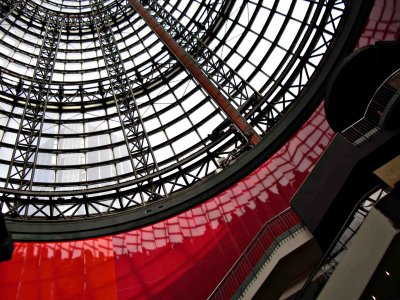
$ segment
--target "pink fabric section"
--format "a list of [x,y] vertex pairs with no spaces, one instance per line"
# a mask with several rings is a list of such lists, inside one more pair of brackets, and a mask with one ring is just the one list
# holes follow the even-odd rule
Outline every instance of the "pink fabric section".
[[43,300],[58,299],[86,299],[101,300],[105,299],[116,300],[116,281],[114,263],[114,255],[111,236],[101,238],[82,241],[47,243],[15,243],[15,248],[12,260],[0,264],[0,299]]
[[397,0],[376,0],[367,24],[362,35],[359,40],[357,47],[361,47],[369,45],[373,45],[376,41],[384,41],[395,40],[400,37],[400,2]]

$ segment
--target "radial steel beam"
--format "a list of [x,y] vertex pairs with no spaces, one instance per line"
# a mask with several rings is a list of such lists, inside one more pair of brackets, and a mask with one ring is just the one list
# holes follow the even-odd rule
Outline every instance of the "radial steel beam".
[[[189,28],[184,25],[163,6],[156,0],[147,0],[144,5],[147,10],[153,17],[164,29],[193,59],[207,76],[210,80],[244,118],[258,130],[265,132],[269,130],[283,115],[273,104],[266,101],[261,101],[263,96],[233,68],[215,52],[204,42],[203,37],[208,30],[203,24],[203,22],[195,22],[195,26]],[[256,117],[260,118],[261,111],[259,106],[268,107],[267,113],[262,113],[262,121],[259,122],[254,125],[254,118]],[[229,125],[229,119],[226,119],[216,130],[223,129]],[[264,123],[265,129],[260,127],[260,123]]]
[[[98,36],[103,57],[109,80],[110,86],[116,106],[123,133],[132,167],[133,174],[136,178],[148,175],[159,170],[155,155],[152,148],[148,135],[127,74],[111,25],[112,17],[111,13],[104,4],[104,0],[89,0],[93,13],[92,17],[94,28]],[[145,205],[146,203],[144,194],[140,193],[141,204]],[[123,9],[127,6],[122,6],[117,9]]]
[[143,19],[147,24],[157,35],[160,39],[168,48],[171,52],[183,65],[187,70],[199,83],[215,101],[231,120],[238,129],[253,145],[257,145],[262,140],[256,132],[247,122],[244,118],[222,94],[204,73],[196,62],[164,29],[142,5],[138,0],[128,0],[134,9]]
[[33,76],[33,80],[29,88],[16,139],[16,141],[11,159],[5,186],[14,189],[31,190],[33,183],[42,132],[52,80],[62,30],[64,26],[64,21],[55,17],[50,17],[47,22],[42,44]]

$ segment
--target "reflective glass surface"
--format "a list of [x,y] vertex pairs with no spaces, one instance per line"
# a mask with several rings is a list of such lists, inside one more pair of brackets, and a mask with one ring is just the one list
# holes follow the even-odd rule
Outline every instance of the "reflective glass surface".
[[[198,184],[220,172],[253,147],[245,135],[241,133],[215,101],[175,57],[126,0],[93,0],[71,1],[31,0],[27,1],[1,1],[0,28],[0,189],[5,198],[1,205],[5,217],[28,221],[36,219],[69,220],[113,214],[172,197],[187,187]],[[170,35],[194,60],[202,71],[259,135],[264,136],[288,112],[302,90],[306,88],[333,40],[346,6],[342,1],[207,1],[142,1],[145,7]]]

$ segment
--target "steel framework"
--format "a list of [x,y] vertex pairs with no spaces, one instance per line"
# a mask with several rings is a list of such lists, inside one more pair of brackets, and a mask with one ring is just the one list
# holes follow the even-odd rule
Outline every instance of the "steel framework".
[[[114,100],[122,130],[133,172],[135,178],[146,176],[158,170],[157,162],[153,151],[152,151],[150,142],[134,95],[120,54],[118,48],[114,34],[110,25],[112,16],[107,8],[104,7],[103,1],[95,0],[90,0],[93,14],[93,23],[98,36],[107,71],[108,76],[110,80],[110,86]],[[145,204],[145,202],[151,200],[155,196],[151,195],[147,201],[140,192],[140,204]],[[162,194],[159,190],[152,193]]]
[[[169,35],[164,43],[167,43],[170,37],[191,57],[198,63],[193,66],[202,70],[201,74],[205,74],[209,79],[228,100],[231,105],[241,114],[248,119],[255,118],[252,115],[256,114],[257,106],[261,101],[262,95],[252,86],[234,69],[203,42],[200,35],[204,30],[203,24],[197,24],[197,31],[190,30],[186,27],[169,12],[156,1],[151,0],[149,1],[143,1],[149,13],[161,26]],[[283,114],[275,107],[267,102],[265,104],[270,107],[270,112],[264,116],[266,128],[257,127],[257,124],[252,124],[257,128],[260,133],[266,133],[280,118]],[[144,11],[142,6],[138,5],[139,1],[133,0],[130,3],[138,10]],[[232,116],[230,120],[234,120],[236,116]],[[224,124],[226,128],[229,124]],[[152,22],[151,18],[148,22]],[[158,34],[161,36],[163,32]]]
[[327,57],[335,39],[341,34],[341,22],[356,9],[346,1],[331,0],[317,1],[293,1],[285,4],[281,1],[209,1],[181,3],[172,1],[142,1],[145,8],[169,35],[227,101],[237,118],[245,120],[247,129],[242,128],[209,96],[209,92],[162,41],[125,0],[99,0],[81,1],[75,6],[62,2],[42,1],[0,1],[0,187],[2,211],[7,222],[17,221],[21,224],[37,224],[36,231],[48,230],[39,224],[53,220],[53,231],[63,231],[67,224],[91,218],[109,226],[113,217],[128,214],[138,221],[131,226],[143,224],[142,219],[181,203],[189,206],[196,202],[187,202],[193,195],[185,190],[210,189],[208,193],[198,192],[199,200],[227,184],[237,176],[234,162],[251,156],[257,142],[248,143],[249,132],[268,138],[270,129],[282,119],[294,104],[301,101],[303,93],[312,88],[313,78],[323,70],[322,59]]
[[[43,41],[33,75],[33,81],[25,95],[25,105],[22,113],[21,120],[17,135],[16,141],[10,163],[5,185],[6,189],[10,185],[10,189],[18,189],[23,190],[32,189],[33,179],[36,166],[37,158],[42,131],[42,127],[44,122],[48,102],[49,86],[52,82],[52,77],[62,29],[64,26],[64,21],[54,17],[49,18],[45,27]],[[18,96],[23,91],[17,86],[16,92]]]
[[[216,85],[213,84],[205,74],[201,71],[200,67],[188,53],[189,48],[195,48],[195,52],[203,51],[198,48],[199,42],[194,34],[188,34],[188,30],[169,14],[155,1],[146,1],[154,15],[160,20],[160,25],[157,21],[138,1],[134,0],[130,2],[134,8],[141,16],[153,31],[158,35],[161,40],[169,49],[172,53],[183,65],[208,93],[218,104],[227,115],[229,119],[243,136],[243,137],[256,146],[260,141],[260,137],[235,108],[228,99],[223,96]],[[210,74],[215,72],[218,73],[217,77],[225,82],[231,82],[231,75],[221,73],[219,70],[223,69],[222,60],[217,60],[214,69],[210,70]],[[240,94],[240,88],[228,83],[228,91],[234,87],[235,88],[235,94]],[[163,24],[167,29],[163,29]],[[174,38],[170,37],[174,34]],[[185,45],[188,49],[184,49]],[[243,101],[246,100],[241,97]]]

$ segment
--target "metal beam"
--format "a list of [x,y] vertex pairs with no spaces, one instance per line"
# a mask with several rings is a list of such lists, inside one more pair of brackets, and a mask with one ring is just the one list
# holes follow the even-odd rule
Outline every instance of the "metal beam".
[[22,5],[22,1],[16,1],[6,0],[0,2],[0,26],[8,17],[8,16],[16,10],[21,3]]
[[[133,173],[136,178],[148,175],[159,170],[158,164],[154,153],[138,106],[119,50],[118,45],[111,26],[112,17],[111,13],[104,4],[104,0],[91,0],[89,1],[93,14],[92,18],[95,30],[99,39],[102,54],[109,79],[110,89],[113,95],[125,141],[132,168]],[[139,192],[142,206],[146,204],[146,198],[145,193]],[[118,8],[123,10],[127,6],[122,6]],[[159,193],[152,193],[153,198],[157,194]],[[161,188],[165,189],[163,184]]]
[[253,145],[257,145],[261,141],[261,137],[256,132],[247,122],[244,118],[222,94],[215,85],[211,82],[191,56],[175,41],[153,17],[137,0],[128,0],[134,9],[143,19],[147,24],[157,35],[164,44],[168,47],[171,52],[183,65],[187,70],[198,82],[217,103],[232,121],[239,130]]
[[[15,144],[10,163],[6,180],[5,187],[9,187],[13,189],[32,190],[33,183],[40,143],[50,90],[59,45],[62,31],[65,23],[64,20],[56,17],[49,17],[44,32],[43,39],[33,76],[33,80],[29,88],[17,135]],[[19,96],[20,91],[17,88],[15,97]],[[24,84],[20,81],[22,90]]]

